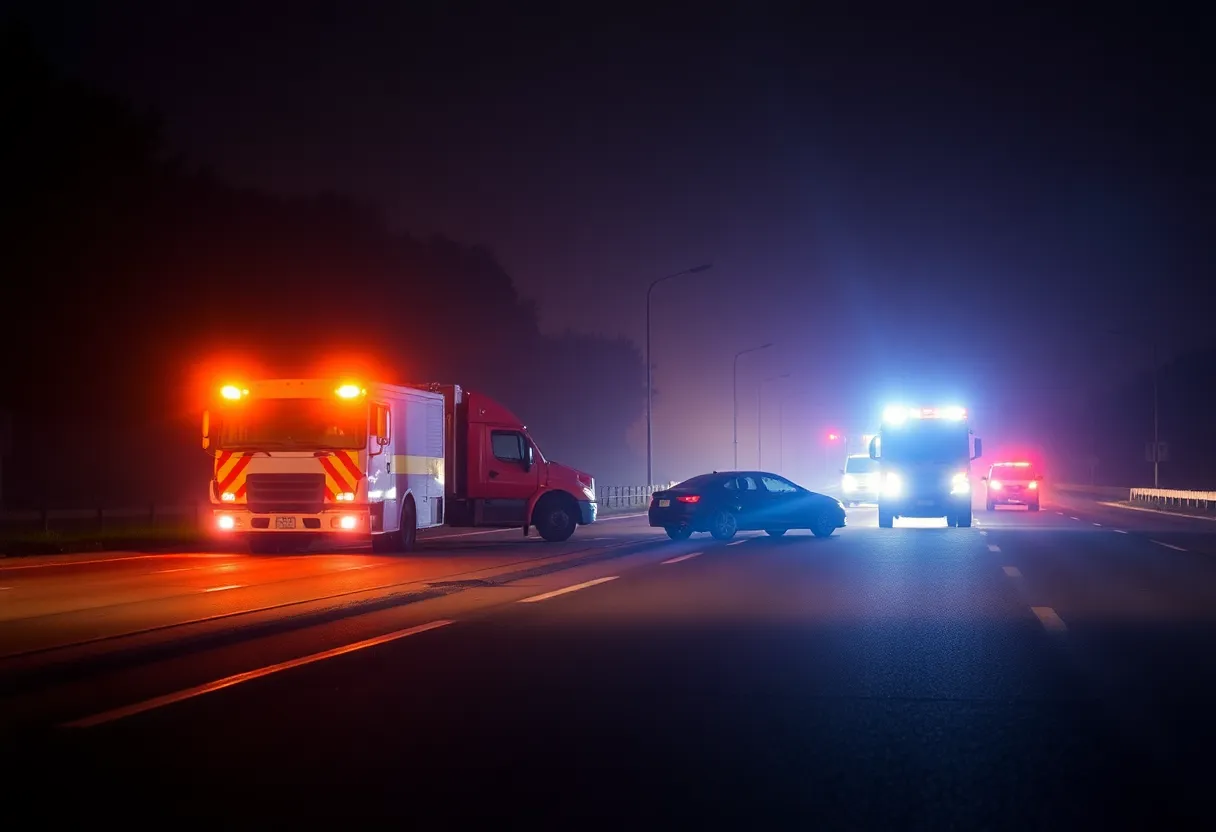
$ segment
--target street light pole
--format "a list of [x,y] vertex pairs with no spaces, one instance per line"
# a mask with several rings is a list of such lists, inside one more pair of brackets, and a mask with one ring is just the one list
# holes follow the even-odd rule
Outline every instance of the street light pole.
[[651,347],[651,296],[654,289],[658,284],[675,277],[704,272],[712,267],[712,264],[702,264],[685,270],[664,276],[652,281],[648,288],[646,298],[646,341],[645,356],[647,372],[647,486],[654,485],[653,468],[653,405]]
[[762,453],[762,397],[764,384],[771,381],[788,378],[790,374],[785,373],[762,379],[757,389],[757,444],[758,452],[757,467],[763,470]]
[[733,415],[734,419],[733,434],[734,456],[734,469],[738,471],[738,392],[737,383],[739,358],[746,354],[769,348],[774,345],[770,342],[762,345],[737,352],[734,357],[733,374]]
[[[1152,457],[1154,473],[1154,489],[1159,488],[1159,473],[1160,451],[1159,428],[1159,373],[1158,350],[1158,334],[1155,330],[1149,336],[1151,343],[1152,375],[1153,381],[1153,434]],[[1138,333],[1130,332],[1126,329],[1114,329],[1107,332],[1112,335],[1123,336],[1139,334],[1142,338],[1145,334],[1143,330]]]
[[1154,489],[1159,489],[1159,465],[1160,453],[1159,430],[1158,391],[1158,364],[1157,341],[1154,336],[1152,347],[1153,375],[1154,442],[1153,447],[1154,475]]

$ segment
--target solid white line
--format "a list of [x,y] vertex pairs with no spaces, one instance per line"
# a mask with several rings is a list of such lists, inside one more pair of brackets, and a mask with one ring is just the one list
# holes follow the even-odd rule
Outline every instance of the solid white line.
[[1067,630],[1065,623],[1051,607],[1031,607],[1031,610],[1038,619],[1044,628],[1050,632],[1063,632]]
[[455,623],[451,620],[440,620],[390,633],[325,651],[234,675],[215,681],[66,723],[61,728],[83,728],[92,727],[165,706],[266,676],[285,670],[303,666],[370,647],[386,643]]
[[534,603],[586,588],[617,579],[620,576],[608,576],[589,581],[520,600],[519,603]]
[[1114,529],[1113,531],[1117,533],[1124,534],[1128,534],[1128,532],[1120,529]]
[[1188,551],[1184,548],[1171,544],[1156,540],[1152,540],[1150,541],[1156,544],[1170,549],[1183,552]]
[[163,574],[174,573],[184,571],[189,571],[201,568],[203,567],[183,567],[179,568],[160,570],[153,571],[153,574]]
[[1001,550],[999,546],[993,544],[989,544],[987,548],[992,552],[1000,552]]
[[1002,566],[1004,572],[1008,577],[1015,578],[1022,577],[1022,574],[1018,568],[1013,566]]
[[207,592],[215,592],[229,590],[233,589],[242,588],[242,585],[225,585],[215,587],[207,588],[202,591]]
[[661,565],[665,565],[677,563],[694,558],[702,554],[702,552],[694,552],[696,553],[687,554],[679,556],[663,561]]
[[132,555],[121,557],[80,561],[61,561],[46,563],[0,566],[0,571],[22,570],[57,567],[65,567],[114,563],[151,559],[196,558],[220,559],[233,557],[233,554],[208,553],[159,553],[155,554]]

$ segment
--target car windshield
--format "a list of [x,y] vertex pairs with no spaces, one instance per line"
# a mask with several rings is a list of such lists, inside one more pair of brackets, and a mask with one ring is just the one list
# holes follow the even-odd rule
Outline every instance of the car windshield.
[[365,446],[368,433],[367,406],[328,399],[274,398],[247,401],[222,413],[219,435],[219,449],[279,450],[360,449]]
[[864,474],[873,473],[878,470],[878,463],[867,456],[863,457],[851,457],[847,460],[845,469],[846,473],[855,474]]
[[995,479],[1019,480],[1032,479],[1035,475],[1034,470],[1028,466],[1002,465],[997,465],[992,468],[989,476]]

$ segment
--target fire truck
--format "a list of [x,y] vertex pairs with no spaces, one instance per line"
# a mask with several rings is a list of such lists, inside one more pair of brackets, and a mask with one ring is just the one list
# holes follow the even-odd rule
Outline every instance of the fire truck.
[[976,436],[973,440],[966,409],[961,407],[913,407],[893,405],[885,409],[880,433],[870,441],[869,453],[871,458],[879,461],[880,488],[878,500],[880,528],[892,528],[894,519],[901,517],[926,518],[945,517],[949,526],[970,527],[973,519],[970,462],[982,456],[982,440]]
[[300,551],[318,540],[370,542],[376,552],[409,552],[416,546],[418,530],[445,526],[522,527],[525,536],[533,526],[547,542],[567,541],[577,526],[595,523],[598,509],[591,475],[546,459],[520,420],[508,409],[488,396],[451,384],[396,385],[347,379],[265,379],[225,385],[216,390],[202,420],[202,448],[215,458],[210,493],[216,534],[243,539],[253,552]]

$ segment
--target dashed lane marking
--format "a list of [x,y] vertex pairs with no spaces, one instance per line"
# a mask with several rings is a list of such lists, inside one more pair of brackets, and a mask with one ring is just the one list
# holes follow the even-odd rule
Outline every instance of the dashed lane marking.
[[1022,577],[1022,574],[1018,568],[1013,566],[1003,566],[1003,570],[1006,576],[1013,578],[1018,578]]
[[539,595],[519,600],[519,603],[535,603],[597,585],[617,579],[620,576],[607,576],[563,588]]
[[214,592],[230,590],[235,589],[242,588],[242,585],[224,585],[222,586],[212,587],[202,590],[205,592]]
[[1178,551],[1184,552],[1188,551],[1185,548],[1168,543],[1156,540],[1151,540],[1151,542],[1163,547]]
[[663,561],[661,565],[666,565],[678,563],[684,561],[700,556],[703,552],[695,552],[693,553],[687,554],[671,558],[667,560]]
[[1117,533],[1124,534],[1128,534],[1128,532],[1124,530],[1118,529],[1112,529]]
[[1054,632],[1058,633],[1067,631],[1067,626],[1057,613],[1050,607],[1031,607],[1031,611],[1038,619],[1044,628],[1049,632]]
[[66,723],[61,727],[70,728],[85,728],[92,727],[183,701],[282,671],[310,664],[363,649],[387,643],[454,623],[452,620],[439,620],[425,624],[375,637],[336,648],[238,674],[215,681]]
[[1000,552],[1001,550],[999,546],[993,544],[989,544],[987,548],[991,552]]

